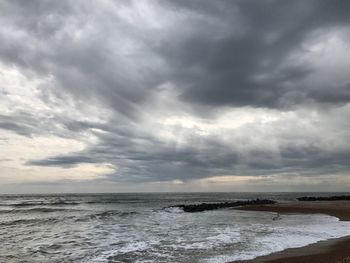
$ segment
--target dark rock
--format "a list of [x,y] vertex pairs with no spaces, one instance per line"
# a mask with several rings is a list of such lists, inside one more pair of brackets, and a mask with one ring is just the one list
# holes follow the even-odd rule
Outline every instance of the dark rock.
[[181,205],[175,205],[167,208],[176,207],[183,209],[184,212],[199,212],[224,208],[228,208],[241,206],[254,205],[259,205],[272,204],[276,203],[275,201],[263,199],[254,199],[256,200],[240,201],[233,202],[213,203],[203,203],[199,204]]
[[339,196],[323,197],[300,197],[296,199],[299,201],[331,201],[346,200],[350,200],[350,196],[348,196],[342,195],[344,196]]

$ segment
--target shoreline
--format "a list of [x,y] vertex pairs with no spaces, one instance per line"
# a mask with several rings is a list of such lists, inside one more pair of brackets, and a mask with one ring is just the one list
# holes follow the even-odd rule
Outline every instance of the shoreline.
[[[350,263],[350,236],[343,237],[321,241],[299,248],[291,248],[278,252],[273,253],[265,256],[261,256],[251,260],[235,261],[231,263],[313,263]],[[336,217],[342,221],[350,221],[350,201],[314,201],[310,202],[300,201],[295,202],[280,203],[269,205],[262,205],[242,207],[235,209],[249,211],[259,211],[274,212],[284,214],[325,214]]]

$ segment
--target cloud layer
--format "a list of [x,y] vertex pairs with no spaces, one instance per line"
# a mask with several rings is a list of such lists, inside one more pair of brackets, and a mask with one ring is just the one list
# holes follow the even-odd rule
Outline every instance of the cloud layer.
[[[169,184],[167,190],[173,190],[182,185],[191,184],[186,190],[203,190],[202,183],[214,182],[235,185],[239,177],[256,183],[257,188],[249,186],[249,190],[269,190],[279,185],[291,184],[293,190],[301,189],[297,182],[308,182],[314,190],[323,189],[327,177],[334,185],[334,190],[350,186],[348,179],[350,150],[350,97],[349,2],[344,0],[290,1],[156,1],[34,1],[1,1],[0,6],[0,145],[0,168],[3,174],[2,181],[6,183],[39,183],[70,181],[91,181],[114,185],[123,185],[123,190],[133,189],[136,184]],[[27,179],[18,174],[32,174]],[[57,173],[66,174],[62,179]]]

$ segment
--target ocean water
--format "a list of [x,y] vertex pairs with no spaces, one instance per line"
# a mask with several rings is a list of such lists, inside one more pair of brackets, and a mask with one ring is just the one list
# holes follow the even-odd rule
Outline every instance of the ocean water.
[[[287,202],[304,195],[300,193],[255,194],[249,193],[163,193],[147,194],[132,193],[128,194],[73,194],[51,195],[0,195],[0,262],[161,262],[225,262],[244,259],[249,259],[291,247],[299,247],[322,240],[350,235],[350,223],[340,221],[334,217],[323,215],[282,215],[279,220],[273,220],[275,213],[241,211],[230,209],[226,209],[194,213],[186,213],[177,208],[163,208],[175,204],[206,202],[218,202],[264,198]],[[335,194],[321,194],[314,193],[315,196]]]

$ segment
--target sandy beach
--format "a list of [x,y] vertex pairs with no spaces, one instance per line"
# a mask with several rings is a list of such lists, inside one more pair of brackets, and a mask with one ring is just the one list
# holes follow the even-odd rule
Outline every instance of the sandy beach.
[[[340,263],[345,263],[350,262],[350,236],[342,238],[323,241],[300,248],[290,249],[257,258],[253,260],[237,261],[240,263],[259,263],[263,262],[284,263]],[[242,210],[265,211],[283,213],[306,213],[310,214],[315,213],[327,214],[338,218],[344,221],[350,221],[350,201],[316,201],[314,202],[302,202],[280,203],[269,205],[250,206],[238,208]]]

